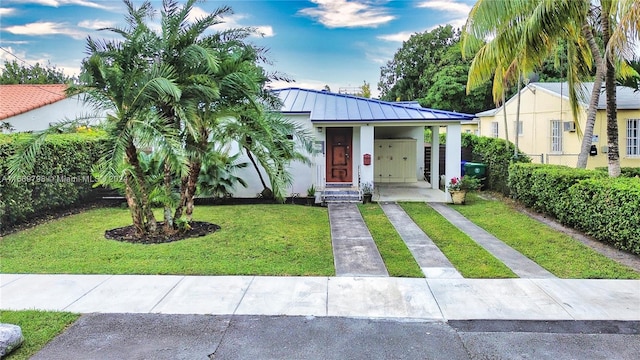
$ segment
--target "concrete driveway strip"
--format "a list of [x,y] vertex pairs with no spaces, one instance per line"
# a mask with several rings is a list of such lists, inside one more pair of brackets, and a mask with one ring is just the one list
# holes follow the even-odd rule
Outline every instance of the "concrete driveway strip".
[[388,276],[387,269],[368,229],[358,209],[355,204],[339,203],[335,204],[329,204],[328,209],[331,229],[332,243],[336,273],[337,276]]
[[329,279],[327,312],[327,316],[336,316],[374,318],[394,318],[440,320],[444,320],[440,309],[433,296],[425,279],[407,278],[380,278],[364,277],[358,278],[336,277]]
[[555,278],[554,275],[534,262],[484,230],[447,205],[440,203],[427,203],[450,222],[498,259],[502,262],[521,278]]
[[415,223],[397,203],[381,203],[380,205],[387,217],[390,221],[411,252],[420,267],[427,278],[462,278],[462,276],[434,243]]

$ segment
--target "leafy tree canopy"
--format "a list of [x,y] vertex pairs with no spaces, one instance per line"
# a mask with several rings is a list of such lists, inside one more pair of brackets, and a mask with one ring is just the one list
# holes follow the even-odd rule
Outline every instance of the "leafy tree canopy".
[[395,54],[393,59],[381,68],[381,76],[377,87],[381,92],[381,99],[389,101],[418,100],[422,106],[439,109],[456,111],[468,113],[476,113],[492,107],[490,84],[476,90],[467,97],[466,92],[467,73],[469,68],[470,61],[462,59],[459,43],[460,32],[450,25],[439,27],[431,31],[413,34]]
[[33,66],[19,64],[16,60],[10,62],[5,60],[0,76],[0,84],[61,84],[70,82],[74,80],[73,78],[64,74],[62,70],[50,65],[43,67],[38,63]]

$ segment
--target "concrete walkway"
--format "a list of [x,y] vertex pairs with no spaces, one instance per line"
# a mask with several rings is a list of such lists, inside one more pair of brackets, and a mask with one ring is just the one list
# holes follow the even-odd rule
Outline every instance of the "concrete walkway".
[[479,319],[508,320],[609,320],[640,321],[640,280],[510,279],[441,279],[374,277],[274,277],[252,276],[165,276],[123,275],[60,275],[0,274],[0,308],[7,310],[35,309],[84,313],[131,313],[245,315],[296,315],[326,317],[348,317],[378,319],[413,319],[429,321],[470,320]]
[[522,278],[555,278],[554,275],[536,263],[496,238],[492,235],[473,223],[462,215],[447,205],[440,203],[427,203],[454,225],[512,270],[517,275]]
[[434,243],[415,223],[397,203],[380,203],[381,208],[409,249],[423,272],[427,278],[462,278],[462,276]]
[[389,276],[386,267],[371,235],[356,205],[354,204],[340,203],[338,204],[329,204],[328,210],[331,229],[332,245],[334,257],[334,262],[337,276]]

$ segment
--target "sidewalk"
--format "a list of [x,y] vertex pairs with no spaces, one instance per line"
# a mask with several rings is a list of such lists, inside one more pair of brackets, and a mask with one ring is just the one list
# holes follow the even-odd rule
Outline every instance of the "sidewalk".
[[438,321],[484,319],[491,320],[609,320],[640,321],[640,281],[634,280],[520,279],[432,279],[377,277],[274,277],[252,276],[165,276],[123,275],[56,275],[0,274],[0,308],[8,310],[35,309],[84,313],[135,313],[245,315],[294,315],[324,317],[347,317],[377,319],[408,319]]

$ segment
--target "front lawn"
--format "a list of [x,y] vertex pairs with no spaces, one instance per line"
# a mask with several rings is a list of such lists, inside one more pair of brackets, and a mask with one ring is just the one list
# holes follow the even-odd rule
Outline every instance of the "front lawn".
[[425,277],[410,251],[387,217],[382,209],[378,204],[371,203],[369,204],[362,204],[358,206],[365,222],[379,250],[390,276],[399,277]]
[[427,234],[460,273],[466,278],[510,278],[517,277],[510,269],[443,217],[431,207],[423,203],[400,203],[401,206],[418,226]]
[[519,212],[503,202],[494,200],[487,200],[474,196],[474,200],[466,205],[452,207],[470,220],[513,248],[534,261],[560,278],[597,279],[640,279],[639,273],[597,252],[567,235],[553,229]]
[[330,276],[335,275],[327,208],[283,204],[273,205],[197,206],[194,215],[194,220],[211,222],[220,225],[222,229],[210,235],[163,244],[147,245],[127,243],[104,239],[104,230],[129,225],[131,221],[128,209],[110,208],[95,209],[59,219],[7,236],[0,241],[0,253],[2,257],[0,273],[137,274],[226,275],[273,275]]

